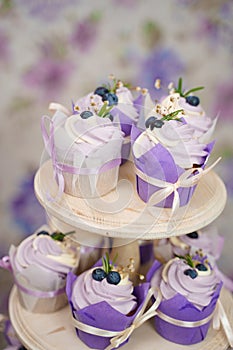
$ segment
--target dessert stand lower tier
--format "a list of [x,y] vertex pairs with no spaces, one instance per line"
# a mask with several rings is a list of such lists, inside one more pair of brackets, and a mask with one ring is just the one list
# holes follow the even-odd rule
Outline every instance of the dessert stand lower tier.
[[[68,306],[55,313],[47,314],[34,314],[27,311],[20,305],[16,287],[13,287],[10,297],[9,304],[9,311],[12,324],[15,329],[18,336],[25,347],[29,350],[63,350],[67,348],[70,350],[88,350],[89,348],[78,339],[71,323],[71,314]],[[135,330],[127,344],[121,349],[130,350],[141,350],[142,347],[148,350],[153,350],[157,349],[164,350],[225,350],[228,348],[228,342],[222,329],[216,331],[210,326],[207,336],[204,341],[194,345],[186,346],[172,343],[164,339],[156,333],[153,327],[153,321],[151,320],[145,323],[139,328]],[[220,298],[232,327],[233,327],[233,300],[230,292],[223,289]]]

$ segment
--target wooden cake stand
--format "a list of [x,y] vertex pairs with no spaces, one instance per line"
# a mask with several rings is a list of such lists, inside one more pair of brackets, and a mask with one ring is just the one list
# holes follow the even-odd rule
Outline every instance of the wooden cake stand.
[[[113,247],[125,245],[124,249],[119,252],[119,256],[139,258],[138,240],[151,240],[186,234],[205,227],[217,218],[224,208],[226,201],[226,192],[224,184],[218,176],[212,171],[203,177],[199,183],[191,200],[187,206],[181,208],[173,215],[171,209],[157,208],[150,208],[137,196],[134,174],[132,164],[128,162],[120,168],[119,180],[117,189],[98,199],[83,199],[64,194],[58,195],[58,186],[54,178],[51,161],[46,161],[38,171],[35,177],[35,192],[39,201],[46,210],[53,225],[64,232],[66,228],[74,228],[76,232],[71,238],[82,244],[97,246],[99,240],[105,238],[114,242]],[[10,294],[9,309],[11,321],[22,343],[30,350],[63,350],[67,348],[71,350],[89,350],[77,337],[71,322],[69,306],[57,312],[50,314],[34,314],[27,311],[22,307],[19,301],[16,286]],[[204,342],[189,346],[184,346],[172,343],[159,336],[153,328],[153,322],[151,319],[133,332],[128,344],[124,345],[123,350],[139,350],[143,347],[148,350],[158,349],[163,350],[180,350],[184,349],[197,350],[226,350],[229,346],[222,328],[216,332],[211,326]],[[231,324],[233,327],[233,301],[230,293],[222,289],[221,300]]]

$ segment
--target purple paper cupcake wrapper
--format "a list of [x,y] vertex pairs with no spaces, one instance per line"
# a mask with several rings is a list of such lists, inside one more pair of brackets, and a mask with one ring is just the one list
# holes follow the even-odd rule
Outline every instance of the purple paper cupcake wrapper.
[[[73,284],[78,277],[73,274],[74,273],[69,273],[67,278],[66,291],[67,295],[71,308],[73,317],[82,324],[86,325],[107,331],[114,332],[124,333],[126,329],[130,328],[134,320],[143,308],[145,300],[146,300],[150,286],[150,283],[144,283],[139,286],[134,288],[134,294],[136,297],[138,302],[138,306],[136,312],[131,316],[125,315],[114,309],[105,301],[94,304],[86,307],[80,310],[75,310],[72,301],[72,288]],[[76,328],[77,335],[85,344],[91,348],[98,349],[105,349],[110,346],[111,342],[111,337],[109,337],[92,334]],[[128,337],[121,339],[121,345],[128,341]],[[94,265],[98,267],[98,263]],[[129,329],[129,337],[131,333]]]

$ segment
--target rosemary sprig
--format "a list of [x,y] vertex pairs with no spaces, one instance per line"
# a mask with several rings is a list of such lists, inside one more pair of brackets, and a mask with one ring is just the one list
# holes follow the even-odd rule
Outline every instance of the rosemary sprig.
[[112,264],[110,261],[109,253],[107,252],[106,251],[105,256],[102,257],[102,261],[103,269],[106,273],[107,274],[111,271],[113,270],[115,264],[118,257],[118,254],[116,254],[112,261]]
[[63,234],[65,233],[59,232],[54,232],[51,234],[51,238],[57,241],[63,242],[64,238],[67,236],[75,233],[75,231],[70,231],[70,232]]
[[188,254],[187,254],[184,256],[176,255],[176,257],[177,257],[186,261],[186,262],[190,267],[194,268],[195,266],[191,256]]
[[178,114],[184,111],[182,110],[184,109],[181,109],[170,113],[165,116],[162,117],[161,120],[165,120],[167,121],[174,120],[181,121],[181,119],[177,117]]
[[204,87],[202,86],[198,87],[197,87],[189,90],[183,94],[183,97],[187,97],[190,93],[204,89]]
[[183,92],[183,85],[182,87],[183,83],[182,78],[179,78],[178,82],[178,86],[175,90],[175,92],[179,93],[181,97],[187,97],[189,95],[193,92],[198,91],[204,89],[204,87],[202,86],[193,88],[185,92],[184,90]]
[[111,106],[108,105],[108,103],[104,103],[100,110],[99,109],[98,116],[99,116],[103,118],[107,117],[108,116],[110,111],[113,107],[113,105]]

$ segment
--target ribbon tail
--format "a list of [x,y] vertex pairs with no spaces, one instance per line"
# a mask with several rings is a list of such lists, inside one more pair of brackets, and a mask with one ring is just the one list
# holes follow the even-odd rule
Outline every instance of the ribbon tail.
[[107,350],[111,350],[117,348],[129,339],[130,335],[133,333],[134,329],[135,328],[131,326],[129,329],[120,335],[110,339],[110,345],[105,349]]
[[[207,174],[218,164],[221,159],[221,157],[219,157],[214,163],[207,168],[203,170],[202,168],[192,169],[190,169],[182,174],[179,179],[180,185],[180,187],[190,187],[196,185],[201,178],[203,176]],[[193,174],[193,176],[191,176],[194,171],[198,172],[198,174]]]
[[61,104],[55,102],[51,102],[49,105],[48,109],[53,112],[55,111],[59,111],[67,115],[68,116],[70,116],[72,114],[66,107]]
[[162,201],[170,195],[174,190],[172,186],[171,186],[164,188],[160,190],[159,190],[152,194],[147,204],[149,206],[153,206],[157,204]]
[[180,199],[179,194],[177,190],[175,190],[174,193],[174,197],[172,207],[172,215],[174,215],[176,213],[180,206]]
[[53,202],[60,199],[64,191],[65,185],[65,183],[63,175],[61,171],[56,169],[55,168],[54,174],[54,178],[57,177],[58,186],[58,190],[57,194],[53,197],[48,190],[47,194],[47,197],[48,201]]

